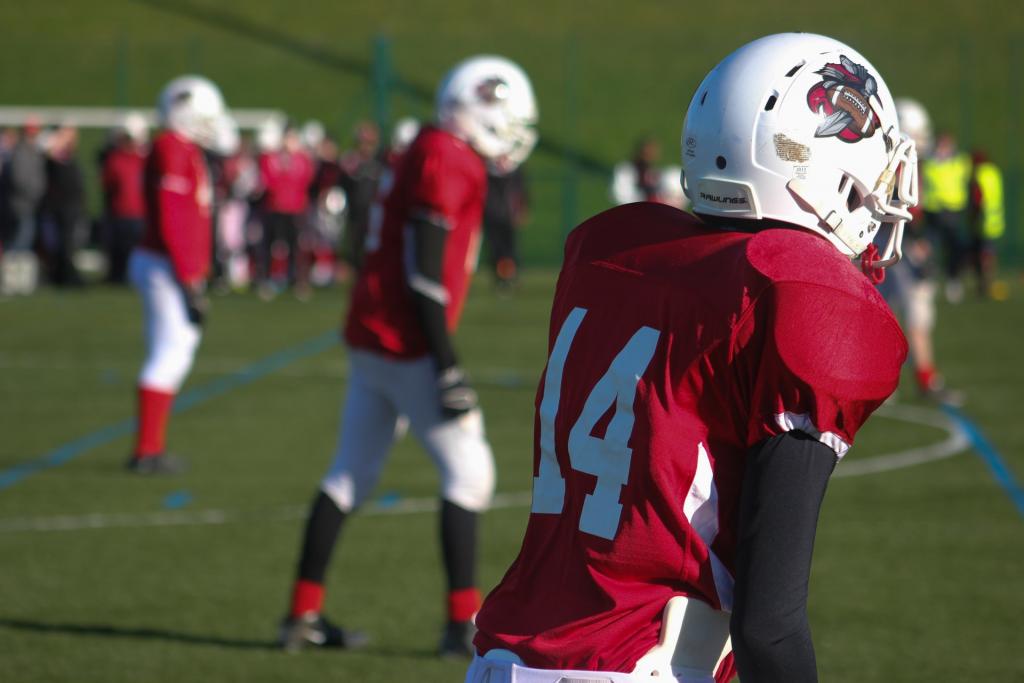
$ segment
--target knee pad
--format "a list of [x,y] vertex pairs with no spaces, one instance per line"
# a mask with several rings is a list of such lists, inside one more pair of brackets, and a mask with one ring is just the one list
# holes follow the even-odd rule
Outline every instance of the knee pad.
[[465,509],[475,512],[482,512],[489,507],[494,493],[496,476],[492,451],[484,436],[481,411],[477,410],[450,422],[445,435],[446,446],[443,458],[441,493],[443,498]]
[[183,330],[170,339],[155,340],[145,361],[140,377],[140,383],[147,386],[176,393],[184,382],[193,364],[195,353],[201,336],[194,330]]

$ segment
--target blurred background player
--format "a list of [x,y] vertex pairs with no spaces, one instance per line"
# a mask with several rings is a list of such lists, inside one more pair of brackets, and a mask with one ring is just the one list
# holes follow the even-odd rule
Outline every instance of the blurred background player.
[[960,276],[966,253],[967,212],[969,199],[968,190],[972,167],[970,156],[959,149],[955,137],[949,131],[939,131],[929,154],[923,155],[921,163],[922,203],[924,220],[933,242],[942,245],[945,282],[945,296],[950,303],[957,303],[963,298],[963,287]]
[[105,239],[108,262],[107,281],[114,284],[124,284],[127,279],[127,266],[129,255],[141,238],[145,220],[144,172],[148,131],[145,117],[137,112],[126,116],[121,126],[114,130],[112,145],[101,158],[101,175],[105,212],[104,217]]
[[260,159],[260,171],[264,194],[263,250],[262,254],[260,296],[265,299],[274,297],[282,285],[273,269],[278,255],[286,256],[287,270],[285,281],[295,289],[296,297],[305,298],[309,296],[308,266],[300,256],[299,239],[309,204],[309,190],[314,174],[313,162],[304,148],[300,129],[290,124],[284,130],[280,148],[263,154]]
[[422,130],[399,162],[392,189],[366,238],[365,257],[353,292],[345,330],[350,370],[336,455],[312,505],[306,527],[289,613],[281,625],[280,644],[289,651],[308,645],[352,648],[365,640],[330,624],[322,615],[325,572],[342,523],[370,495],[401,423],[406,421],[441,473],[440,535],[447,586],[447,622],[439,648],[442,655],[471,656],[472,619],[481,602],[476,583],[477,517],[489,504],[494,488],[494,465],[476,396],[459,364],[451,342],[464,303],[479,242],[486,183],[485,161],[500,160],[510,169],[524,162],[535,144],[536,107],[530,82],[521,68],[501,57],[479,56],[460,63],[441,81],[436,100],[437,123]]
[[975,150],[972,154],[972,170],[969,188],[968,218],[969,237],[968,256],[975,275],[978,295],[983,298],[1005,298],[1005,285],[993,287],[996,268],[996,253],[993,243],[1005,233],[1004,193],[1002,173],[983,150]]
[[[899,315],[908,341],[916,386],[920,395],[943,403],[960,404],[963,400],[962,394],[945,386],[945,380],[936,367],[933,338],[937,315],[936,248],[920,206],[912,209],[913,220],[907,223],[903,243],[903,259],[887,270],[888,276],[879,286],[882,293]],[[920,156],[927,157],[930,153],[933,142],[931,121],[926,109],[918,101],[908,98],[896,99],[897,114],[902,132],[913,138]],[[921,182],[921,204],[926,204],[933,187]]]
[[[548,362],[537,397],[532,507],[520,555],[477,615],[477,652],[466,682],[583,680],[707,682],[732,678],[729,636],[741,679],[748,683],[804,683],[818,680],[807,614],[808,583],[819,509],[831,473],[866,419],[896,388],[907,347],[896,321],[864,272],[898,259],[902,226],[916,200],[916,158],[912,141],[900,135],[891,96],[874,67],[848,45],[813,34],[779,34],[754,41],[725,58],[700,84],[688,108],[682,137],[686,192],[698,217],[652,203],[634,203],[601,213],[570,233],[552,307]],[[868,248],[884,223],[893,227],[880,255]],[[860,268],[850,261],[866,252]]]
[[529,212],[529,199],[525,174],[522,165],[509,171],[493,164],[488,164],[487,189],[483,219],[485,237],[496,284],[500,290],[509,291],[518,282],[519,268],[518,232],[527,221]]
[[228,117],[220,90],[210,81],[199,76],[184,76],[171,81],[163,90],[156,105],[162,131],[155,137],[145,170],[146,226],[142,241],[129,258],[129,277],[142,297],[147,354],[138,381],[138,417],[135,450],[127,464],[128,470],[141,474],[175,473],[182,468],[182,461],[165,453],[166,428],[174,397],[191,368],[206,313],[205,287],[210,268],[212,247],[210,207],[213,193],[202,147],[216,148]]

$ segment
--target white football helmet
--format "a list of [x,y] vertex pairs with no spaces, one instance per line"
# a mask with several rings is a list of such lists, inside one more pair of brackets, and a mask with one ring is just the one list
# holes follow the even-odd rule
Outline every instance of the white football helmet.
[[895,102],[901,131],[913,139],[919,155],[924,156],[930,153],[933,142],[933,133],[930,118],[925,108],[918,101],[908,98],[898,98]]
[[459,63],[445,76],[438,89],[436,101],[437,117],[440,126],[467,141],[485,159],[499,163],[505,169],[510,170],[518,166],[529,156],[537,141],[536,125],[538,117],[536,102],[529,78],[521,68],[505,58],[496,56],[476,56]]
[[157,106],[158,122],[162,127],[175,131],[193,142],[209,149],[215,149],[225,126],[223,120],[229,116],[221,92],[213,82],[201,76],[183,76],[175,79],[166,85],[159,97]]
[[144,145],[148,140],[148,122],[144,113],[137,111],[129,111],[121,120],[120,127],[120,131],[129,137],[135,144]]
[[767,36],[746,45],[729,55],[705,77],[689,105],[681,139],[684,189],[695,213],[732,218],[778,221],[806,228],[827,238],[842,253],[853,258],[869,249],[883,224],[892,226],[884,249],[873,262],[876,268],[894,264],[900,257],[904,223],[912,218],[908,209],[917,204],[917,159],[913,140],[900,133],[894,101],[876,69],[858,52],[835,39],[813,34],[792,33]]

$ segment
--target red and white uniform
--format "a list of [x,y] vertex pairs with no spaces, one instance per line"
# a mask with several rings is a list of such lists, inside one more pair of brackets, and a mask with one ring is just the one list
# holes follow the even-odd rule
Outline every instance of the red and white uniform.
[[673,208],[644,203],[614,208],[584,223],[569,236],[551,315],[549,362],[537,394],[533,506],[520,555],[478,613],[475,646],[481,655],[496,649],[512,651],[528,668],[628,672],[658,643],[664,606],[672,596],[686,596],[727,612],[731,607],[739,496],[748,449],[789,429],[807,432],[843,456],[866,418],[894,391],[907,348],[898,325],[870,282],[826,240],[797,229],[768,229],[754,234],[719,230]]
[[209,273],[211,257],[211,186],[203,152],[199,147],[176,132],[164,131],[155,140],[145,168],[146,227],[140,246],[134,250],[129,265],[129,275],[142,297],[144,305],[147,353],[139,379],[139,387],[171,395],[177,391],[190,370],[200,337],[200,329],[189,320],[182,286],[203,283]]
[[367,236],[365,260],[354,290],[345,331],[345,339],[352,348],[364,349],[399,358],[415,358],[427,354],[427,344],[418,321],[406,280],[405,226],[411,218],[423,215],[449,228],[443,259],[442,284],[448,293],[447,320],[450,333],[456,329],[478,257],[483,206],[486,190],[486,172],[483,162],[466,142],[440,129],[426,127],[399,161],[392,188],[383,205],[383,214],[377,206]]
[[477,257],[486,180],[484,164],[468,144],[444,130],[425,128],[398,164],[392,187],[382,206],[377,206],[367,235],[366,256],[353,292],[345,330],[351,372],[342,413],[342,424],[335,459],[321,487],[344,512],[357,507],[372,490],[395,436],[408,426],[440,470],[442,498],[473,512],[488,506],[494,489],[493,455],[484,435],[481,412],[477,409],[456,420],[445,420],[440,411],[435,365],[411,301],[406,268],[406,227],[411,219],[421,214],[449,229],[443,256],[442,284],[448,293],[447,320],[450,332],[456,329]]
[[211,213],[212,189],[204,156],[200,147],[174,132],[165,131],[156,138],[146,165],[145,178],[146,206],[146,228],[141,244],[142,248],[168,258],[179,282],[186,284],[205,281],[210,267],[211,253]]

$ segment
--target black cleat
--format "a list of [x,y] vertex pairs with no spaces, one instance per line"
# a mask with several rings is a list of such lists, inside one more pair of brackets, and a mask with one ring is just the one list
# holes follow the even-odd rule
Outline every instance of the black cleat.
[[343,629],[335,625],[318,613],[310,612],[297,617],[287,617],[281,623],[278,640],[278,645],[287,652],[295,653],[307,646],[343,649],[358,649],[364,647],[370,640],[365,633]]
[[443,658],[472,658],[476,652],[472,642],[477,631],[472,621],[466,621],[460,622],[450,621],[446,624],[439,648],[439,656]]
[[125,469],[132,473],[145,476],[179,475],[186,470],[186,462],[179,457],[174,455],[164,453],[145,457],[134,455],[126,462]]

